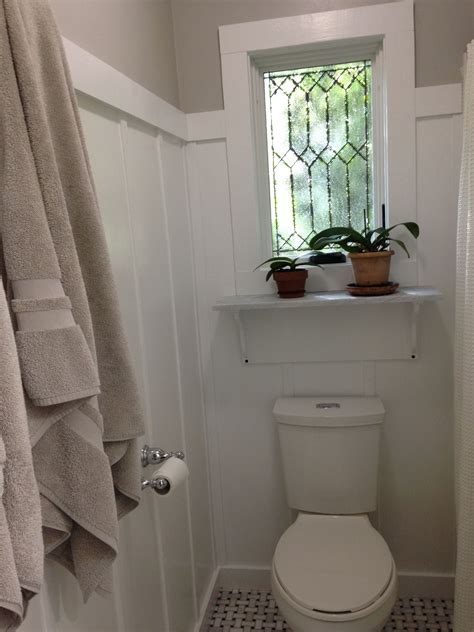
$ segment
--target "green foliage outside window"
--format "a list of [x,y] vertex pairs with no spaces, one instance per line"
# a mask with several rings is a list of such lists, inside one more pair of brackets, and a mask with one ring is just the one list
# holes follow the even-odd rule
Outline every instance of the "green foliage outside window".
[[316,233],[329,226],[350,226],[359,231],[365,229],[364,218],[367,209],[368,226],[374,226],[373,203],[371,61],[358,62],[287,71],[269,72],[264,75],[265,86],[272,217],[273,254],[310,250],[309,242]]

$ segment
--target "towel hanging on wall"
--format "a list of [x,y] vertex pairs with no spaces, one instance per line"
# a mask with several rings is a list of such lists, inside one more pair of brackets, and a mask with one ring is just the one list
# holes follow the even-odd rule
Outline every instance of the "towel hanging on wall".
[[29,598],[39,591],[43,577],[43,546],[41,528],[40,498],[34,474],[25,407],[14,335],[3,286],[0,281],[0,488],[0,630],[16,629],[23,619],[24,608]]
[[140,497],[140,475],[136,437],[144,432],[138,393],[120,318],[118,303],[73,89],[61,41],[47,0],[1,0],[0,33],[0,80],[1,84],[0,143],[2,147],[1,190],[1,227],[4,263],[16,329],[16,343],[23,381],[36,476],[41,495],[44,540],[47,554],[75,573],[86,600],[92,592],[106,593],[111,591],[111,564],[117,553],[117,519],[136,507]]

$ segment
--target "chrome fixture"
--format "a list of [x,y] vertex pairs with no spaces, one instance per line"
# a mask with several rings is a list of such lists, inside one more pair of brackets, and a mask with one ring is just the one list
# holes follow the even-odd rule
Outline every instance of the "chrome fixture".
[[163,477],[158,476],[157,478],[149,479],[142,479],[141,483],[141,487],[142,491],[147,488],[151,488],[157,493],[161,495],[165,495],[169,492],[170,488],[170,484],[168,480]]
[[[159,448],[151,448],[145,444],[141,450],[141,462],[143,467],[150,465],[158,465],[162,463],[168,459],[172,457],[178,458],[184,460],[185,457],[184,452],[180,451],[172,452],[168,452]],[[144,488],[142,484],[142,489]]]
[[316,405],[316,408],[321,409],[338,409],[341,407],[339,403],[335,402],[321,402]]

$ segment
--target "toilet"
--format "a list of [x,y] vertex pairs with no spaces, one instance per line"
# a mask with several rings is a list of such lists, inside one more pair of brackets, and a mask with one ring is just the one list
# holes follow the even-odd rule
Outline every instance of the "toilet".
[[385,412],[381,399],[375,397],[288,397],[277,399],[273,412],[278,428],[288,506],[298,512],[296,519],[281,537],[274,553],[271,577],[272,591],[280,610],[293,632],[378,632],[382,630],[389,617],[397,595],[397,575],[394,561],[386,542],[370,522],[368,514],[376,510],[380,435]]

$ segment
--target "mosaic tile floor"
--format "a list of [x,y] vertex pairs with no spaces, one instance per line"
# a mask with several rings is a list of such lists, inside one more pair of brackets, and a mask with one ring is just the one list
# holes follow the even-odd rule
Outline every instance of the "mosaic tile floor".
[[[250,591],[228,590],[223,589],[219,591],[217,599],[210,611],[206,632],[249,632],[260,631],[264,632],[291,631],[289,627],[279,614],[276,604],[270,592],[254,590]],[[409,632],[448,632],[453,630],[452,619],[453,604],[452,600],[410,598],[398,600],[392,612],[390,622],[384,627],[384,632],[395,632],[401,630]]]

